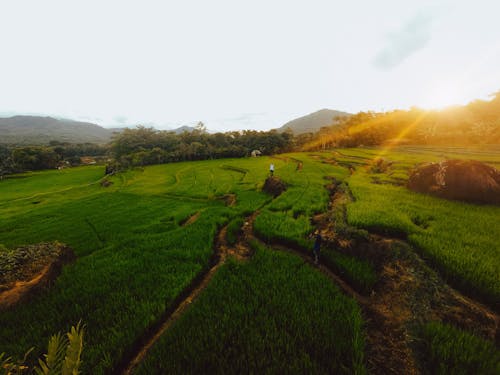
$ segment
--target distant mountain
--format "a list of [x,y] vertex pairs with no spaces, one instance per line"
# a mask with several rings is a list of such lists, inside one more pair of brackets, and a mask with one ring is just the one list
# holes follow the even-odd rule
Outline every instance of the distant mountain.
[[288,122],[281,127],[277,129],[279,132],[283,132],[290,128],[295,135],[305,133],[318,131],[321,127],[328,126],[333,124],[335,118],[345,116],[351,116],[351,114],[345,112],[327,109],[322,109],[315,112]]
[[7,144],[35,145],[40,144],[47,144],[52,140],[63,142],[76,143],[96,143],[101,144],[109,142],[113,134],[120,129],[107,129],[95,124],[63,119],[56,119],[51,117],[31,116],[15,116],[8,118],[0,118],[0,143]]
[[168,131],[173,132],[177,134],[180,134],[184,132],[191,132],[196,129],[195,128],[195,127],[186,126],[182,126]]

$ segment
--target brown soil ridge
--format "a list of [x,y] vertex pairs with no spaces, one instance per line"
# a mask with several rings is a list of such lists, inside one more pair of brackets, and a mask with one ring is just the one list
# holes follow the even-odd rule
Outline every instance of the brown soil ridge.
[[[453,289],[407,244],[400,240],[371,235],[366,242],[344,237],[336,230],[337,220],[344,220],[343,226],[347,225],[344,204],[351,199],[347,193],[339,191],[335,183],[327,186],[331,194],[331,203],[326,214],[315,217],[315,224],[325,236],[325,246],[352,256],[371,261],[378,273],[379,279],[370,295],[361,297],[350,287],[346,287],[344,281],[339,284],[344,291],[358,301],[363,309],[367,325],[367,363],[369,371],[374,374],[417,374],[425,371],[424,367],[415,356],[414,327],[426,322],[437,321],[451,324],[459,328],[473,332],[498,343],[500,318],[493,310]],[[336,210],[344,210],[341,215],[334,215]]]
[[227,234],[227,225],[220,230],[216,237],[211,265],[207,270],[198,276],[178,299],[171,309],[168,310],[157,326],[152,329],[140,343],[138,348],[133,355],[123,361],[116,372],[125,375],[133,374],[135,369],[144,359],[149,351],[158,340],[189,307],[199,296],[209,283],[217,271],[225,262],[228,257],[231,256],[241,260],[247,259],[252,255],[252,251],[248,245],[248,240],[253,230],[253,222],[259,212],[255,211],[251,216],[247,217],[243,226],[242,231],[243,232],[238,241],[233,247],[228,246],[226,238]]
[[[40,270],[40,263],[35,266],[30,270],[25,270],[23,280],[18,280],[7,285],[3,285],[3,290],[0,294],[0,310],[6,310],[28,299],[32,296],[52,283],[60,274],[64,265],[73,261],[76,257],[71,248],[61,244],[53,244],[57,249],[57,257],[51,256],[42,261],[44,264]],[[32,265],[28,264],[23,267],[28,268]],[[47,246],[47,244],[41,244],[41,246]]]
[[192,224],[198,220],[201,214],[201,211],[199,211],[194,214],[183,220],[180,224],[182,226],[187,226]]

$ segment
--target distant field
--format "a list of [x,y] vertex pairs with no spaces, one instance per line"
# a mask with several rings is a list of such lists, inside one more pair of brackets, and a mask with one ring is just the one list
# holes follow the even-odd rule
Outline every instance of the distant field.
[[[475,205],[447,201],[408,191],[404,186],[409,168],[420,162],[440,160],[444,157],[460,157],[481,160],[498,167],[500,163],[500,149],[474,150],[406,147],[390,150],[372,149],[346,149],[317,153],[298,153],[268,157],[178,163],[137,168],[108,178],[113,184],[105,188],[99,183],[104,177],[104,167],[87,167],[27,174],[0,181],[0,244],[10,249],[26,244],[58,240],[72,247],[79,258],[66,268],[53,286],[28,303],[0,313],[0,351],[20,356],[34,345],[39,353],[45,346],[49,336],[83,320],[86,325],[83,373],[101,374],[112,371],[150,327],[154,325],[198,274],[208,267],[216,234],[226,224],[241,225],[243,217],[260,210],[254,224],[255,233],[264,241],[311,249],[312,216],[328,208],[327,176],[346,182],[355,200],[347,205],[347,219],[350,225],[387,235],[404,237],[458,289],[493,306],[500,302],[500,207]],[[358,306],[310,266],[305,266],[292,275],[289,270],[302,264],[297,257],[257,245],[257,252],[248,263],[229,262],[220,269],[205,292],[186,314],[158,343],[141,371],[146,374],[171,365],[179,372],[188,372],[208,363],[217,372],[246,369],[261,370],[254,357],[243,357],[242,352],[257,356],[269,350],[284,361],[290,357],[289,370],[365,372],[363,328]],[[369,262],[328,249],[324,251],[324,257],[355,280],[374,279]],[[276,174],[287,183],[287,191],[275,199],[260,191],[272,161],[276,166]],[[387,173],[373,173],[365,166],[378,155],[395,162]],[[295,331],[280,333],[280,317],[285,317]],[[199,360],[186,365],[187,358],[200,350]],[[315,357],[303,349],[309,346],[323,352]],[[224,352],[228,345],[233,345],[243,351]],[[206,348],[216,348],[217,357],[211,357]],[[234,195],[235,205],[227,204],[229,195]],[[297,170],[297,161],[303,162],[303,170]],[[255,315],[259,324],[249,324]],[[267,338],[275,343],[270,346],[264,342]],[[195,214],[198,220],[186,221]],[[315,313],[307,314],[313,304]]]

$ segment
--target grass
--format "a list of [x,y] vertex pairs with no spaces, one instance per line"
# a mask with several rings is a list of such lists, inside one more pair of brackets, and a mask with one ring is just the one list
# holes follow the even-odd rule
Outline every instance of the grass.
[[138,374],[193,373],[328,373],[362,374],[366,373],[363,362],[364,344],[360,309],[354,301],[345,296],[325,277],[293,254],[276,252],[256,244],[256,252],[250,261],[242,263],[231,261],[223,266],[200,297],[158,342],[139,369]]
[[[248,184],[241,184],[241,173],[219,168],[220,162],[180,163],[133,170],[110,178],[113,184],[106,188],[94,183],[103,175],[103,168],[84,168],[68,169],[62,174],[50,171],[26,175],[15,195],[11,178],[0,183],[0,213],[2,220],[0,231],[0,243],[10,249],[26,244],[58,240],[72,247],[79,258],[75,263],[66,267],[52,288],[42,293],[27,304],[0,313],[0,350],[19,357],[33,345],[39,353],[51,333],[63,330],[83,318],[88,327],[88,339],[83,357],[84,372],[103,373],[112,369],[148,327],[152,325],[199,272],[206,267],[213,250],[212,245],[217,228],[248,211],[252,211],[268,199],[266,195],[255,191],[256,180],[267,173],[262,160],[262,173],[254,165]],[[235,207],[228,207],[217,196],[231,191],[241,198]],[[201,212],[199,219],[184,228],[178,224],[195,212]],[[50,180],[56,177],[57,183],[41,182],[45,179]],[[220,184],[214,189],[215,174]],[[40,202],[33,204],[34,193]],[[225,164],[241,162],[226,160]]]
[[311,240],[307,240],[307,236],[313,229],[310,223],[310,219],[313,214],[325,211],[329,200],[328,192],[324,187],[327,183],[326,176],[344,175],[343,169],[326,164],[322,164],[304,154],[290,154],[288,158],[295,158],[303,161],[303,170],[296,171],[296,163],[290,161],[275,174],[287,183],[287,190],[269,204],[256,219],[254,227],[257,234],[267,241],[278,241],[290,244],[296,244],[310,249],[312,245]]
[[[338,180],[346,179],[349,174],[348,170],[334,165],[320,163],[327,158],[322,155],[313,154],[309,155],[302,154],[298,155],[291,155],[296,158],[303,161],[303,168],[301,172],[295,171],[294,164],[289,164],[285,170],[288,174],[281,173],[282,177],[288,185],[288,189],[268,205],[255,220],[254,228],[257,235],[262,239],[269,243],[277,242],[297,248],[305,252],[312,252],[313,241],[308,237],[314,228],[311,224],[311,217],[315,214],[326,210],[330,198],[324,186],[330,182],[325,177],[332,177]],[[377,280],[373,266],[368,262],[323,246],[321,253],[322,261],[353,284],[358,289],[366,292],[371,290]],[[337,222],[344,225],[342,217]],[[334,214],[341,213],[337,209]]]
[[[407,148],[384,152],[382,156],[394,162],[387,172],[374,174],[362,167],[381,154],[379,149],[340,150],[334,153],[290,154],[277,159],[265,158],[232,159],[159,165],[135,169],[110,177],[112,185],[105,188],[98,183],[105,173],[101,166],[31,173],[0,181],[0,251],[41,242],[59,241],[73,248],[78,257],[75,263],[67,266],[51,288],[11,310],[0,312],[0,351],[20,357],[33,345],[39,355],[52,332],[65,331],[81,319],[87,324],[86,344],[83,356],[83,373],[110,373],[148,328],[155,324],[163,313],[200,272],[207,267],[217,230],[228,222],[228,241],[235,241],[243,218],[259,208],[261,212],[254,224],[255,232],[264,240],[284,242],[309,252],[310,248],[311,216],[328,208],[327,175],[347,182],[355,200],[345,206],[348,223],[338,228],[348,234],[362,235],[364,231],[352,231],[350,226],[404,237],[461,290],[495,305],[500,299],[500,228],[497,224],[500,208],[452,202],[410,192],[402,186],[409,169],[418,162],[435,160],[462,152],[463,157],[478,158],[497,166],[500,158],[496,152]],[[275,356],[274,365],[281,364],[296,372],[365,372],[362,364],[363,342],[359,309],[318,273],[293,256],[259,248],[254,258],[243,264],[231,262],[223,267],[192,309],[173,328],[145,366],[152,370],[175,362],[175,368],[196,372],[206,362],[220,369],[261,370],[264,365],[272,366],[270,356]],[[360,289],[369,290],[376,277],[369,263],[325,247],[322,251],[323,261]],[[275,164],[275,175],[287,182],[288,190],[274,200],[260,191],[271,161]],[[226,207],[224,197],[228,194],[236,195],[236,205]],[[198,220],[183,226],[185,219],[198,212]],[[343,165],[352,165],[357,168],[353,176]],[[295,159],[303,161],[303,170],[296,170]],[[475,353],[480,347],[464,341]],[[188,364],[188,358],[200,358]]]
[[[497,146],[486,150],[476,149],[404,146],[392,149],[368,148],[343,149],[320,154],[322,159],[347,163],[358,163],[354,174],[346,179],[355,201],[347,205],[348,221],[350,225],[391,236],[402,237],[420,251],[422,255],[440,270],[442,275],[452,284],[467,294],[490,304],[498,311],[500,298],[500,247],[497,239],[500,238],[500,226],[496,224],[500,215],[500,207],[488,205],[477,205],[441,199],[409,191],[405,186],[410,169],[422,162],[435,162],[449,158],[455,158],[480,160],[496,167],[500,167],[500,150]],[[384,173],[372,173],[370,166],[372,161],[381,157],[390,162],[389,168]]]
[[482,206],[450,201],[412,192],[403,187],[399,187],[388,184],[375,184],[371,182],[368,174],[360,171],[347,180],[356,201],[347,206],[349,224],[384,234],[406,237],[411,245],[417,248],[440,269],[443,275],[462,290],[475,295],[492,304],[498,303],[500,299],[500,251],[498,239],[500,235],[500,226],[496,225],[500,216],[500,208],[493,206]]
[[[231,220],[234,234],[243,217],[270,201],[270,197],[258,191],[268,172],[269,158],[181,163],[138,168],[108,178],[113,184],[106,188],[97,183],[103,175],[103,167],[78,168],[61,171],[49,171],[26,174],[23,178],[3,180],[0,184],[0,213],[2,220],[0,243],[11,249],[21,245],[58,240],[72,247],[79,258],[75,263],[66,267],[51,289],[45,291],[26,304],[19,305],[15,309],[0,313],[0,351],[20,356],[33,344],[39,353],[51,333],[68,329],[74,322],[84,319],[88,328],[88,340],[83,357],[84,371],[99,374],[112,370],[147,328],[154,324],[175,299],[208,264],[216,230]],[[289,181],[292,187],[288,198],[301,214],[297,219],[290,210],[291,222],[307,226],[307,214],[325,207],[326,196],[322,184],[309,191],[310,177],[320,182],[331,166],[307,164],[306,178],[300,175],[291,160],[274,160],[276,173]],[[226,207],[222,198],[227,193],[236,194],[236,206]],[[199,219],[186,227],[180,225],[186,218],[200,211]],[[20,181],[19,187],[11,181]]]
[[232,246],[236,244],[238,237],[241,233],[241,229],[244,223],[244,219],[240,217],[237,217],[230,221],[227,227],[227,235],[226,233],[227,243]]
[[321,262],[333,270],[357,289],[365,293],[370,292],[373,288],[378,279],[377,275],[372,264],[365,260],[359,259],[355,257],[341,253],[329,248],[322,248],[320,258]]
[[494,344],[474,335],[455,328],[449,325],[436,322],[430,322],[421,327],[420,334],[426,357],[425,364],[429,373],[438,375],[453,374],[477,374],[492,375],[500,373],[500,353]]

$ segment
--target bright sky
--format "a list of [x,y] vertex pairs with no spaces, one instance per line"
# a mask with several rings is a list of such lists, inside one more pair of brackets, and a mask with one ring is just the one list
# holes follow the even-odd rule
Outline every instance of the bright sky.
[[0,116],[22,113],[44,114],[94,122],[104,126],[117,126],[143,124],[163,128],[171,128],[203,121],[210,130],[267,129],[278,127],[289,120],[325,108],[354,112],[365,110],[386,110],[413,106],[434,107],[464,103],[476,98],[484,98],[500,89],[500,2],[496,0],[409,0],[297,1],[251,0],[106,1],[2,0],[0,6]]

